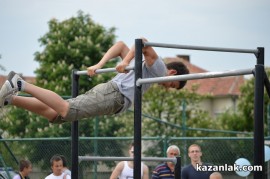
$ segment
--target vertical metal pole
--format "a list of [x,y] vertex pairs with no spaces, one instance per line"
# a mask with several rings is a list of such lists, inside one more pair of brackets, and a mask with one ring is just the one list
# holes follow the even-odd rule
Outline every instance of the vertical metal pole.
[[264,78],[264,83],[266,91],[269,97],[270,97],[270,84],[266,71],[263,73],[265,73]]
[[142,99],[142,95],[141,86],[136,86],[136,81],[140,78],[142,78],[142,50],[143,46],[142,39],[136,39],[135,42],[135,78],[134,85],[135,89],[134,100],[134,169],[133,173],[134,179],[140,179],[141,177],[141,124],[142,120],[141,116],[142,112],[141,111]]
[[[182,119],[183,133],[183,137],[186,137],[187,130],[186,121],[186,104],[187,106],[186,101],[186,99],[182,99]],[[184,145],[183,146],[185,150],[187,147],[187,141],[185,138],[184,143]],[[187,158],[185,154],[184,156],[184,160],[183,158],[184,163],[187,163]]]
[[[71,178],[74,179],[79,179],[79,175],[78,174],[79,169],[78,164],[79,166],[78,158],[79,154],[78,153],[78,143],[79,139],[78,130],[78,121],[73,121],[71,127],[71,136],[72,134],[71,146],[72,164]],[[72,96],[73,98],[77,96],[78,94],[79,79],[79,75],[75,74],[76,70],[73,70],[72,73]]]
[[269,137],[270,135],[270,104],[268,104],[267,107],[267,125],[268,123],[267,132],[267,137]]
[[[98,135],[98,132],[99,128],[98,130],[99,124],[99,118],[97,115],[95,118],[95,127],[94,134],[97,139]],[[93,156],[97,156],[98,154],[98,141],[96,138],[94,141],[94,153],[95,155]],[[98,166],[97,168],[98,162],[96,161],[94,161],[94,172],[95,170],[94,175],[94,179],[97,179]]]
[[264,69],[264,50],[263,48],[259,48],[259,54],[257,58],[257,64],[255,67],[255,86],[254,113],[254,165],[262,166],[262,171],[254,171],[254,179],[260,179],[264,178],[265,172],[264,155],[264,102],[264,74],[265,76]]
[[176,156],[177,162],[175,166],[174,174],[175,174],[174,178],[177,179],[181,179],[181,157],[179,157],[181,156],[177,157]]

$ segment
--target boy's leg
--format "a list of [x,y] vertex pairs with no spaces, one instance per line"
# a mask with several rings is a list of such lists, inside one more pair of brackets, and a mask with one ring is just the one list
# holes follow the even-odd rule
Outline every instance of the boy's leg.
[[[30,111],[32,111],[38,114],[42,114],[46,114],[46,116],[49,120],[52,119],[51,116],[55,116],[55,113],[59,114],[63,117],[65,117],[69,109],[69,103],[61,98],[59,95],[54,92],[36,86],[26,82],[17,74],[13,72],[10,72],[10,73],[7,80],[2,87],[0,93],[0,101],[5,101],[7,97],[8,96],[13,93],[17,91],[23,91],[29,94],[30,94],[38,100],[27,100],[27,98],[18,98],[18,101],[16,101],[17,96],[12,98],[14,98],[12,102],[13,104],[18,106],[19,107],[24,108]],[[44,110],[44,105],[48,108],[45,113],[41,111]],[[49,112],[53,112],[50,115]],[[29,104],[26,103],[29,102]]]
[[69,109],[69,103],[66,101],[64,99],[54,92],[43,88],[41,88],[32,84],[28,83],[25,82],[25,89],[24,91],[29,94],[38,99],[38,100],[46,105],[59,114],[63,117],[65,117]]
[[40,115],[46,118],[50,121],[52,122],[57,116],[58,114],[57,112],[48,106],[37,99],[33,97],[32,97],[13,96],[12,97],[12,102],[11,104],[17,107],[22,108]]

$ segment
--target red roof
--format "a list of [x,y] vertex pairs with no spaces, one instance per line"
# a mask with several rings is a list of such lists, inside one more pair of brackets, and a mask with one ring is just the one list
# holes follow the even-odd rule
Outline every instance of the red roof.
[[[244,76],[235,76],[231,77],[227,77],[213,78],[204,79],[192,80],[188,81],[186,86],[184,88],[190,90],[195,86],[199,88],[195,91],[199,94],[204,95],[208,94],[210,95],[217,96],[240,95],[240,86],[243,85],[244,81]],[[182,61],[188,68],[191,74],[192,73],[202,73],[209,72],[206,70],[196,66],[189,62],[189,59],[179,57],[175,57],[173,58],[165,58],[165,62],[172,61]]]

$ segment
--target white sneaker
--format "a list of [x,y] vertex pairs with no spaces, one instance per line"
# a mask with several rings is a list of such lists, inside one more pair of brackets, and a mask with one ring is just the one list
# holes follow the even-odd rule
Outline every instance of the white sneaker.
[[16,89],[12,89],[12,87],[10,85],[9,81],[5,81],[5,82],[2,87],[0,91],[0,108],[1,108],[6,105],[8,105],[11,100],[12,96],[13,95],[17,95],[18,90]]
[[12,95],[16,95],[19,93],[17,92],[21,90],[21,83],[18,83],[18,81],[22,81],[22,79],[19,75],[12,71],[11,71],[8,76],[7,79],[1,88],[0,93],[0,108],[8,104],[11,100]]
[[14,90],[21,91],[22,83],[21,83],[23,80],[20,76],[13,71],[11,71],[8,75],[7,80],[10,84],[11,88]]

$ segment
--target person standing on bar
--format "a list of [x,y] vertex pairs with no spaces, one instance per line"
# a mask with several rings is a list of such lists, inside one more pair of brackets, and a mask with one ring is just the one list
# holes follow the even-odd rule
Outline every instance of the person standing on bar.
[[[134,162],[132,161],[122,161],[117,164],[110,177],[110,179],[129,179],[133,178],[134,166]],[[143,163],[141,165],[141,178],[144,179],[148,179],[149,177],[149,171],[148,166]],[[130,157],[134,157],[134,143],[132,142],[129,147],[129,155]]]
[[[153,170],[152,175],[152,179],[172,179],[176,178],[174,176],[175,164],[172,162],[167,162],[160,164]],[[180,150],[176,145],[172,145],[168,147],[166,152],[167,156],[167,158],[174,158],[180,156]]]
[[[123,41],[119,41],[110,48],[103,57],[98,64],[87,68],[87,74],[94,77],[96,70],[101,69],[107,61],[116,57],[121,57],[123,60],[116,66],[116,70],[119,72],[113,79],[106,83],[100,84],[96,86],[87,92],[71,99],[65,100],[60,96],[54,92],[34,85],[27,82],[21,77],[13,71],[9,73],[7,79],[1,88],[0,93],[0,107],[7,105],[13,105],[17,107],[25,109],[47,118],[49,122],[54,123],[72,122],[80,119],[103,115],[110,115],[122,112],[128,109],[132,104],[134,100],[134,81],[135,79],[134,70],[126,71],[125,68],[129,65],[134,65],[135,47],[134,45],[130,50]],[[190,72],[182,62],[173,62],[165,65],[161,57],[159,57],[152,47],[146,46],[141,50],[143,51],[144,61],[142,66],[143,78],[149,78],[187,74]],[[162,82],[161,85],[167,88],[173,88],[180,89],[184,87],[187,81],[173,81],[171,82]],[[31,95],[34,97],[25,97],[16,95],[20,91]],[[145,92],[152,84],[144,84],[142,87],[142,92]],[[141,38],[144,42],[148,41],[144,38]]]

